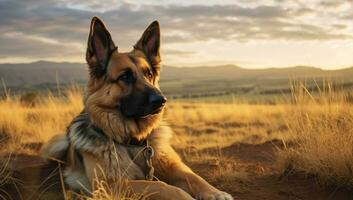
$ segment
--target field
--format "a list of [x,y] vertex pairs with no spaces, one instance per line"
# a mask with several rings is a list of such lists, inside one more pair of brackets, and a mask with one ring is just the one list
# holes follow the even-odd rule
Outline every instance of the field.
[[[168,103],[165,119],[176,132],[172,143],[183,159],[191,168],[214,185],[231,194],[237,199],[353,199],[353,150],[353,111],[350,92],[333,89],[330,84],[319,87],[314,94],[307,90],[305,85],[298,83],[291,88],[292,96],[288,99],[257,103],[244,101],[215,101],[198,102],[187,100],[172,100]],[[41,144],[57,134],[63,132],[70,121],[82,108],[82,93],[79,89],[75,88],[62,93],[61,97],[51,95],[33,96],[5,96],[0,102],[0,135],[2,162],[0,169],[0,199],[10,199],[10,195],[18,195],[14,199],[19,198],[20,194],[33,189],[25,183],[36,174],[26,177],[23,181],[18,178],[35,166]],[[51,183],[45,182],[40,189],[41,199],[56,199],[65,198],[69,199],[71,195],[67,193],[63,194],[60,180]],[[94,193],[94,199],[110,199],[109,195],[115,191],[101,190]],[[31,199],[27,196],[22,196],[23,199]],[[16,159],[21,160],[20,164],[16,163]],[[58,192],[59,196],[53,193]]]

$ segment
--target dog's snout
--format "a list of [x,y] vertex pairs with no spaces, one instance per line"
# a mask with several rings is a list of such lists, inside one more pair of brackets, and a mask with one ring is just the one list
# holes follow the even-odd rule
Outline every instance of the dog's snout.
[[158,107],[156,108],[163,106],[166,102],[167,100],[165,96],[158,94],[153,94],[149,95],[149,104],[153,106],[154,107]]

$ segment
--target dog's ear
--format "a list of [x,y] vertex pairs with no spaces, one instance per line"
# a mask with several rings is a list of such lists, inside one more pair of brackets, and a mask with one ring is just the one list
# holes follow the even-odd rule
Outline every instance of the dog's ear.
[[160,49],[160,30],[158,21],[153,21],[144,32],[142,36],[134,46],[134,48],[142,51],[146,56],[148,60],[152,66],[158,66],[161,60],[159,51]]
[[97,17],[93,17],[91,23],[86,55],[86,60],[90,68],[90,74],[98,78],[105,74],[107,63],[108,65],[110,55],[116,48],[114,43],[109,32],[102,21]]

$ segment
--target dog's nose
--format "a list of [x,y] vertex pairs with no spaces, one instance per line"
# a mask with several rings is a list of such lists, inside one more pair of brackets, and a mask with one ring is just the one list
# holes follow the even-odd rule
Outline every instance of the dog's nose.
[[164,95],[157,94],[153,94],[149,96],[149,104],[156,108],[160,107],[165,104],[167,100],[166,97],[162,96]]

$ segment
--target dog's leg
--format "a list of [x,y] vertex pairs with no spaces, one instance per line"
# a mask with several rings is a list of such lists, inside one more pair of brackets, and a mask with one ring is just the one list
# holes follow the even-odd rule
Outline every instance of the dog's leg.
[[166,145],[161,148],[156,147],[156,154],[153,161],[153,164],[155,168],[156,176],[163,181],[167,183],[181,188],[190,194],[194,197],[198,199],[207,200],[233,200],[233,197],[231,195],[217,189],[211,185],[206,181],[195,173],[181,161],[181,159],[170,145]]
[[[186,192],[180,188],[170,185],[160,181],[133,180],[126,180],[128,181],[123,180],[119,181],[105,180],[108,184],[112,191],[123,191],[125,197],[134,197],[138,196],[139,198],[144,197],[150,200],[195,200]],[[112,195],[120,195],[122,194],[109,194]],[[116,187],[116,189],[113,188]]]
[[135,180],[132,180],[128,181],[128,186],[132,189],[133,193],[138,194],[143,194],[149,198],[147,199],[154,200],[193,200],[193,198],[187,193],[183,190],[177,187],[169,185],[163,182],[159,181],[151,181]]

